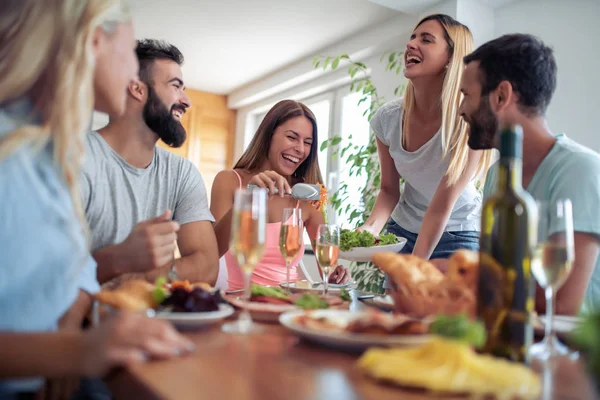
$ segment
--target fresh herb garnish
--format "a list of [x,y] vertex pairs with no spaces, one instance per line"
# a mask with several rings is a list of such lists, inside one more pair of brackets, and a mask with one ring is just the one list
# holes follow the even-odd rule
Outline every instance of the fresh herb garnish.
[[340,298],[345,301],[351,301],[351,297],[348,290],[346,288],[342,288],[340,291]]
[[162,304],[169,295],[169,291],[164,287],[167,282],[167,278],[161,276],[156,278],[152,295],[154,300],[158,305]]
[[471,321],[466,314],[461,314],[457,315],[451,316],[438,315],[430,326],[429,331],[430,333],[449,338],[465,342],[477,348],[481,348],[485,344],[486,338],[486,331],[484,325],[479,321]]
[[305,293],[296,300],[295,305],[303,309],[325,309],[329,308],[329,304],[322,298],[318,295],[309,293]]
[[261,296],[272,297],[287,300],[289,300],[289,296],[283,289],[276,287],[268,287],[257,285],[252,285],[251,290],[251,296]]

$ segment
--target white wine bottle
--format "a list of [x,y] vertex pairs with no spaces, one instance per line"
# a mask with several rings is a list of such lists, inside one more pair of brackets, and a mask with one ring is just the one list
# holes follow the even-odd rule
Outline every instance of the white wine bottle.
[[487,332],[487,339],[483,352],[517,361],[525,361],[527,352],[533,337],[531,318],[534,307],[534,282],[531,271],[531,260],[537,238],[537,209],[534,199],[522,188],[522,131],[520,125],[502,130],[500,134],[500,157],[496,192],[485,201],[482,210],[480,250],[480,269],[478,283],[478,317],[485,325]]

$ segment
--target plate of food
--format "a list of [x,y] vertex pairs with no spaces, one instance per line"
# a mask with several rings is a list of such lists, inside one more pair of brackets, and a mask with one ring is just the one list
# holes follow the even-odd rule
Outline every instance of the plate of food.
[[356,363],[357,370],[362,374],[389,387],[393,385],[432,393],[435,398],[479,398],[516,399],[539,399],[542,391],[542,378],[530,368],[523,364],[478,353],[466,343],[446,338],[434,337],[432,340],[412,348],[380,349],[376,348],[368,349]]
[[300,310],[283,313],[279,319],[281,324],[301,338],[332,348],[348,351],[362,351],[371,346],[409,346],[424,343],[430,339],[428,332],[430,322],[405,316],[379,312],[362,312],[358,313],[345,310],[319,310],[309,311]]
[[158,278],[154,285],[143,280],[135,280],[125,281],[113,290],[103,290],[94,296],[96,301],[107,310],[125,310],[131,312],[142,312],[152,317],[169,321],[178,327],[187,328],[197,328],[213,324],[233,314],[235,310],[221,298],[221,293],[217,290],[212,288],[206,283],[191,284],[187,281],[176,281],[168,285],[165,278]]
[[254,320],[264,322],[278,322],[281,314],[288,311],[319,309],[342,308],[347,307],[347,302],[351,299],[345,297],[330,295],[325,298],[318,294],[310,293],[306,293],[302,294],[296,293],[289,294],[281,288],[269,286],[252,285],[250,301],[246,302],[239,295],[228,295],[224,297],[228,302],[238,308],[248,310]]
[[342,229],[340,233],[340,249],[339,258],[350,261],[361,262],[370,262],[373,255],[382,252],[392,252],[397,253],[403,248],[407,240],[404,238],[398,237],[393,234],[383,234],[377,237],[366,231],[355,231]]
[[[300,280],[295,282],[290,282],[289,289],[292,293],[315,293],[319,294],[323,292],[323,282],[318,282],[312,283],[306,280]],[[328,283],[328,293],[335,294],[340,294],[344,290],[348,290],[350,286],[355,283],[351,281],[343,284]],[[281,282],[280,287],[284,289],[288,289],[287,282]]]

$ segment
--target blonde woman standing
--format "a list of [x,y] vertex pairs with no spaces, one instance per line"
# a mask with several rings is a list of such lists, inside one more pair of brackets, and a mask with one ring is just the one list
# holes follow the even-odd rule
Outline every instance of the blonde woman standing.
[[82,318],[89,308],[90,294],[98,290],[95,263],[89,253],[78,183],[84,133],[94,108],[116,116],[124,111],[127,85],[137,74],[138,66],[134,51],[135,42],[129,14],[120,0],[16,0],[4,2],[0,18],[0,248],[0,398],[30,397],[41,388],[45,378],[100,376],[112,367],[155,357],[170,357],[192,347],[191,343],[166,324],[138,316],[122,315],[84,334],[80,329]]
[[[417,24],[406,47],[405,58],[405,76],[409,81],[404,100],[389,102],[381,107],[371,120],[371,126],[376,134],[381,171],[381,189],[371,215],[361,229],[378,234],[392,215],[386,230],[409,240],[402,251],[426,258],[446,258],[459,248],[478,249],[481,196],[475,185],[475,178],[488,169],[491,153],[470,150],[467,144],[468,133],[466,123],[459,117],[460,81],[463,65],[462,58],[472,51],[473,39],[468,28],[447,15],[436,14],[424,18]],[[405,181],[401,191],[400,184],[401,177]]]

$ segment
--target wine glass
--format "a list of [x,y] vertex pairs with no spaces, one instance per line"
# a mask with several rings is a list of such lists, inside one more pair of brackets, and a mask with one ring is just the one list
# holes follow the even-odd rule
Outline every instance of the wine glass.
[[338,225],[319,225],[316,240],[316,252],[317,261],[323,276],[323,296],[326,296],[328,292],[328,280],[331,273],[337,266],[340,241],[340,230]]
[[299,252],[302,244],[303,236],[303,222],[301,209],[297,208],[285,208],[283,211],[282,223],[280,231],[279,243],[279,247],[286,263],[286,287],[289,292],[290,289],[290,264]]
[[[261,259],[263,255],[266,237],[266,206],[267,192],[263,189],[255,189],[251,191],[240,189],[235,192],[230,243],[230,251],[237,261],[244,276],[244,300],[249,303],[251,292],[251,281],[252,273],[256,265]],[[247,309],[242,309],[237,321],[223,325],[223,331],[230,333],[246,334],[261,330],[254,324]]]
[[565,282],[571,271],[574,259],[574,235],[573,230],[572,207],[570,199],[547,202],[538,202],[538,241],[531,264],[531,272],[540,286],[545,291],[546,303],[545,336],[541,342],[531,346],[529,353],[530,360],[548,360],[556,356],[571,355],[571,351],[558,340],[553,330],[554,300],[555,293]]

